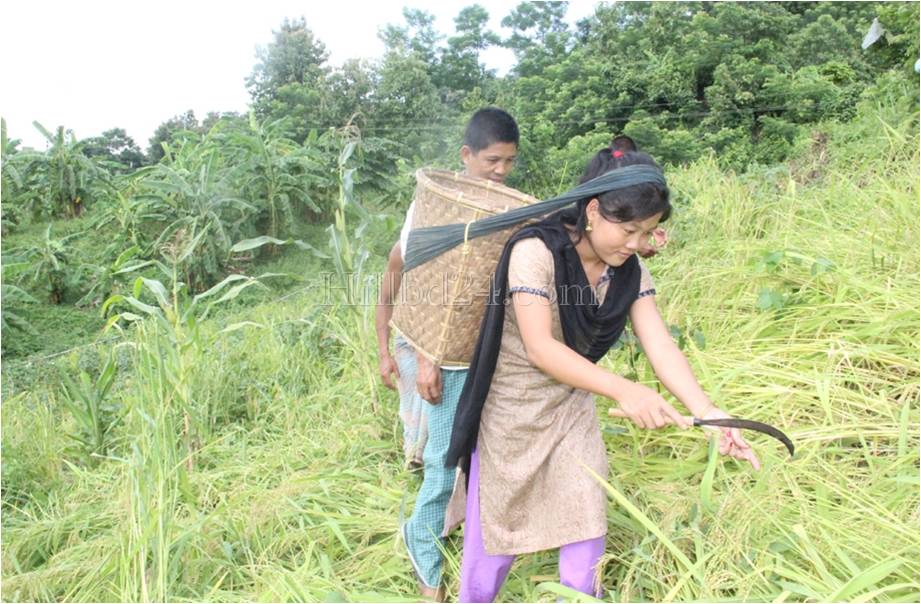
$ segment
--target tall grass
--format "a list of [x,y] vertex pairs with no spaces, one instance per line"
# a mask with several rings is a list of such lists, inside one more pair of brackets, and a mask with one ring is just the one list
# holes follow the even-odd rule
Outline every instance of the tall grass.
[[[918,598],[918,196],[916,120],[892,124],[878,120],[859,142],[830,150],[838,157],[824,165],[803,165],[752,178],[723,175],[708,161],[671,175],[672,185],[691,203],[674,216],[677,248],[651,262],[666,321],[701,329],[707,341],[704,350],[689,341],[691,361],[706,390],[729,412],[781,425],[798,445],[796,460],[769,439],[753,438],[766,466],[757,474],[733,462],[720,461],[702,445],[700,433],[662,434],[633,430],[610,442],[615,495],[632,501],[640,511],[614,506],[615,545],[608,550],[615,599],[706,600],[912,601]],[[671,550],[674,544],[689,556],[691,567]],[[646,529],[647,519],[665,531],[659,536]],[[614,356],[610,365],[623,372],[624,362]],[[866,158],[867,146],[879,153]]]
[[[765,465],[760,473],[718,456],[702,431],[644,431],[603,419],[611,463],[608,549],[604,561],[604,599],[619,601],[918,601],[919,377],[918,143],[916,114],[901,118],[879,111],[854,124],[832,129],[827,152],[806,154],[795,165],[745,175],[722,173],[708,160],[668,175],[683,204],[672,221],[672,246],[649,263],[657,282],[659,305],[668,323],[703,334],[686,345],[697,374],[716,402],[735,414],[777,424],[798,446],[793,460],[771,439],[750,436]],[[58,385],[40,383],[3,401],[2,599],[9,601],[411,601],[416,586],[396,528],[401,506],[410,506],[419,478],[403,469],[395,396],[376,384],[370,311],[331,302],[318,275],[315,288],[210,320],[182,313],[182,296],[144,292],[153,315],[119,345],[130,353],[107,396],[122,409],[105,457],[93,464],[73,453],[69,436],[81,428],[64,410]],[[554,553],[520,557],[499,598],[508,601],[549,601],[575,597],[558,584]],[[460,538],[447,543],[448,595],[456,596]],[[628,370],[625,357],[614,352],[603,362],[619,372]],[[352,238],[352,259],[358,246],[354,232],[344,227],[334,236]],[[638,376],[651,382],[651,371],[641,363]],[[599,399],[600,417],[610,403]]]

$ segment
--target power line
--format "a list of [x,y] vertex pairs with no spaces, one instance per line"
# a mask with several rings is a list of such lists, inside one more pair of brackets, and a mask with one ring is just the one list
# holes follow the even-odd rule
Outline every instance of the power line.
[[[825,102],[819,102],[807,107],[800,105],[788,105],[766,106],[746,108],[732,108],[720,110],[694,111],[679,113],[646,115],[638,118],[634,115],[622,117],[613,117],[582,120],[553,120],[554,125],[590,127],[599,124],[605,124],[624,123],[639,119],[655,121],[668,121],[724,115],[743,115],[800,109],[805,109],[813,111],[826,109],[830,106],[835,107],[837,103]],[[358,127],[361,133],[378,132],[434,131],[462,127],[458,121],[428,122],[424,125],[373,125],[362,128]],[[515,118],[520,124],[536,118],[542,118],[547,116],[538,114],[533,116],[519,116]],[[323,126],[307,124],[308,128],[324,129],[335,128],[334,126]]]

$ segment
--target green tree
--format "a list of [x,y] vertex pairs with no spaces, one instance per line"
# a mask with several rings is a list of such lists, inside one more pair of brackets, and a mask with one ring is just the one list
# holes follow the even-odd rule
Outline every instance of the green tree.
[[518,62],[513,72],[522,76],[539,74],[544,68],[563,55],[567,50],[572,36],[565,18],[568,3],[563,1],[531,2],[525,1],[518,4],[501,22],[503,27],[511,28],[514,32],[502,43],[516,54]]
[[133,139],[122,128],[115,128],[103,132],[100,136],[88,138],[84,141],[83,152],[87,157],[105,161],[116,171],[124,173],[132,171],[144,165],[146,158]]
[[863,35],[849,30],[845,22],[838,20],[827,14],[823,14],[815,21],[806,25],[799,30],[791,34],[788,39],[790,46],[789,54],[793,67],[800,68],[809,65],[820,65],[830,62],[845,62],[852,65],[863,64],[860,54],[860,42]]
[[402,138],[406,152],[426,157],[432,150],[431,131],[433,123],[445,114],[438,92],[430,74],[429,66],[413,52],[394,48],[386,53],[380,69],[380,80],[375,94],[374,119],[368,128],[381,135]]
[[349,59],[339,68],[333,70],[326,79],[328,96],[322,121],[334,127],[341,127],[351,122],[363,126],[373,117],[373,107],[374,97],[379,81],[379,75],[373,65],[365,60]]
[[163,145],[171,143],[179,132],[200,132],[200,125],[192,109],[184,113],[173,117],[158,126],[150,140],[147,153],[148,163],[154,164],[160,161],[164,156],[164,152]]
[[480,55],[488,46],[499,44],[500,40],[499,36],[486,28],[490,15],[482,6],[475,4],[462,9],[454,20],[456,33],[447,40],[447,47],[442,51],[435,82],[451,96],[446,100],[452,101],[457,94],[470,92],[476,87],[482,87],[495,76],[480,63]]
[[[866,52],[868,62],[879,68],[888,68],[894,66],[901,68],[902,73],[916,82],[918,77],[912,73],[912,68],[919,57],[919,24],[921,20],[919,13],[921,6],[916,2],[888,2],[875,5],[879,20],[886,32],[882,40],[869,48]],[[866,20],[861,34],[869,27],[869,20]]]
[[420,9],[403,8],[404,25],[386,24],[380,31],[378,36],[385,45],[387,51],[395,50],[414,54],[418,59],[433,68],[437,66],[437,51],[439,43],[444,37],[435,30],[434,25],[435,16],[431,13]]
[[328,126],[324,122],[327,93],[326,79],[331,71],[327,65],[328,53],[325,46],[306,25],[306,20],[302,17],[294,20],[285,19],[280,29],[274,32],[274,41],[257,52],[258,62],[246,82],[252,101],[252,108],[260,119],[278,119],[289,117],[292,137],[296,140],[303,140],[309,129]]

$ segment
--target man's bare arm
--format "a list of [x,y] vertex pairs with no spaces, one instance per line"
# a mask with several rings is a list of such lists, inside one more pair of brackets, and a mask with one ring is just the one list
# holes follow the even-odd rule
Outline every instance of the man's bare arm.
[[387,267],[383,276],[375,317],[376,331],[379,349],[378,353],[380,374],[384,383],[388,388],[396,389],[391,374],[399,378],[399,372],[398,367],[390,352],[390,327],[389,323],[393,314],[393,305],[401,287],[403,263],[400,243],[396,242],[390,252]]

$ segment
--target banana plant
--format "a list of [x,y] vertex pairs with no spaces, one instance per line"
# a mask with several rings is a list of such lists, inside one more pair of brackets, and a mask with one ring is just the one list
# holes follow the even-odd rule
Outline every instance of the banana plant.
[[148,209],[164,217],[165,226],[153,245],[154,251],[163,261],[176,266],[184,281],[195,291],[202,291],[217,280],[229,259],[231,245],[252,221],[257,208],[235,194],[228,180],[229,172],[222,162],[219,150],[209,137],[202,141],[187,141],[175,150],[166,145],[164,161],[143,171],[139,180],[139,195],[149,203]]
[[83,233],[76,233],[60,239],[52,237],[52,225],[48,224],[42,239],[38,244],[21,250],[17,250],[17,254],[27,262],[27,268],[21,272],[20,280],[28,282],[32,287],[46,289],[51,303],[60,304],[71,280],[71,264],[69,242]]
[[36,299],[24,290],[14,285],[5,283],[0,286],[0,296],[4,302],[0,308],[0,329],[2,329],[4,342],[16,331],[34,336],[36,331],[30,322],[22,315],[21,305],[27,303],[39,303]]
[[116,240],[113,244],[119,249],[136,246],[143,250],[144,255],[149,255],[154,238],[151,234],[160,230],[158,226],[167,220],[166,214],[161,211],[161,204],[157,198],[142,193],[139,184],[149,169],[141,169],[131,175],[119,179],[107,203],[100,208],[93,222],[93,228],[97,230],[113,224]]
[[317,151],[308,145],[302,146],[284,136],[287,120],[283,119],[273,121],[259,122],[251,112],[246,128],[235,128],[215,134],[223,144],[234,172],[234,179],[243,196],[257,208],[257,221],[269,237],[276,238],[292,235],[292,227],[295,221],[295,207],[305,208],[320,214],[320,208],[310,195],[307,185],[314,180],[313,174],[323,165],[316,156]]
[[25,290],[7,281],[17,278],[24,271],[29,268],[29,264],[25,259],[6,254],[0,261],[2,267],[2,284],[0,284],[0,326],[2,349],[5,352],[12,337],[24,334],[33,336],[37,333],[30,321],[24,315],[24,304],[37,304],[38,300]]
[[28,199],[32,192],[30,188],[24,186],[25,181],[23,169],[36,154],[25,152],[20,152],[17,147],[20,143],[19,139],[8,139],[6,120],[0,117],[0,229],[5,235],[21,222],[23,215],[28,204]]
[[49,147],[45,152],[34,156],[30,166],[31,186],[37,187],[42,202],[39,210],[48,216],[77,216],[81,214],[85,206],[96,194],[99,188],[108,186],[108,174],[83,153],[84,142],[78,140],[72,130],[66,130],[60,125],[53,134],[38,122],[34,120],[33,125],[47,140]]
[[115,293],[119,285],[123,284],[129,275],[155,263],[151,260],[140,260],[141,250],[137,245],[130,247],[119,254],[113,262],[107,265],[82,265],[83,272],[90,275],[90,285],[88,291],[76,302],[76,306],[96,306]]

